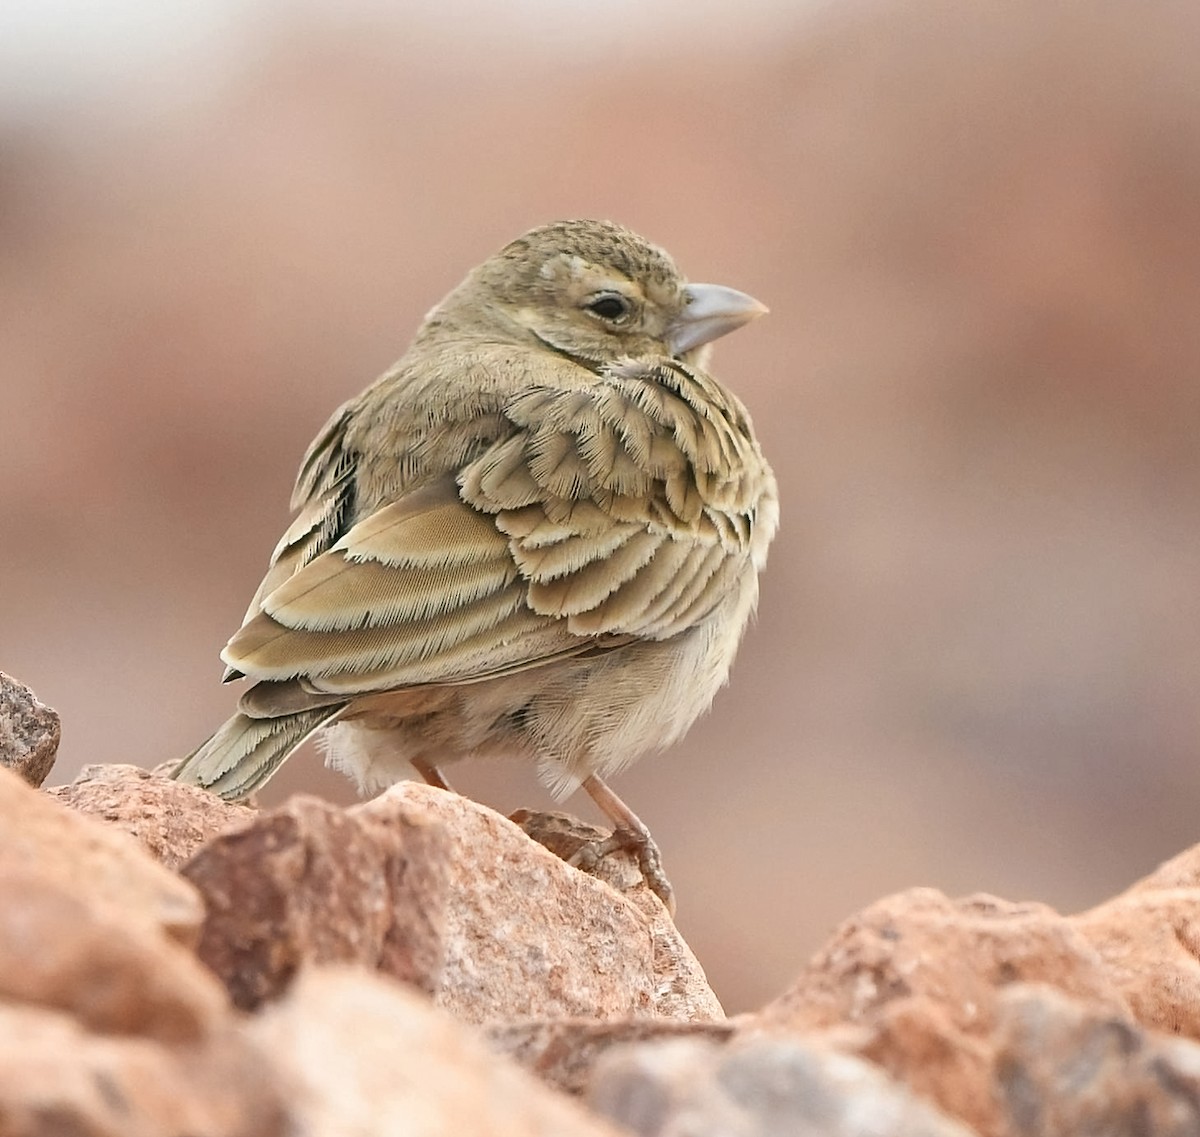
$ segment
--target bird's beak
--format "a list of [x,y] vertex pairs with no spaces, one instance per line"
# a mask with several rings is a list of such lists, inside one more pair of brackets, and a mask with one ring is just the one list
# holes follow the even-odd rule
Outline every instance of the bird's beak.
[[724,335],[767,312],[767,307],[749,295],[728,287],[711,284],[688,284],[685,291],[687,305],[667,330],[667,343],[673,355],[681,355]]

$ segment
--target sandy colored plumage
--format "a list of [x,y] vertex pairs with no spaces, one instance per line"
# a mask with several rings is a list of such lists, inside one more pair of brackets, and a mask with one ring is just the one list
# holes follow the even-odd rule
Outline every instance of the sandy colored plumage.
[[535,228],[480,265],[427,317],[406,354],[375,383],[335,412],[304,457],[292,499],[295,519],[281,540],[241,627],[222,653],[231,677],[251,680],[235,716],[181,764],[175,776],[236,800],[258,790],[303,740],[321,727],[329,761],[372,792],[416,771],[440,783],[439,765],[465,756],[518,755],[536,762],[545,781],[562,794],[584,784],[619,827],[618,838],[640,846],[652,885],[670,896],[646,830],[602,781],[643,753],[672,743],[708,706],[725,679],[758,594],[757,578],[778,521],[775,482],[741,402],[703,367],[708,342],[766,310],[746,295],[714,285],[687,285],[667,254],[624,228],[584,219]]

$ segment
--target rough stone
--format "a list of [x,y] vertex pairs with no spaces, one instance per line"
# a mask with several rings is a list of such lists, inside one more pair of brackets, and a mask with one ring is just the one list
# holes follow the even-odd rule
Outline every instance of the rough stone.
[[1100,954],[1110,979],[1140,1024],[1200,1040],[1200,887],[1128,894],[1114,899],[1089,912],[1073,918],[1074,924]]
[[96,1032],[143,1035],[169,1042],[194,1041],[211,1033],[227,1013],[228,1003],[220,986],[188,950],[144,922],[128,920],[108,906],[90,904],[85,895],[75,895],[60,882],[31,868],[0,868],[0,999],[37,1005],[73,1013],[81,1023]]
[[491,1137],[617,1137],[619,1132],[575,1103],[544,1086],[508,1060],[489,1051],[481,1039],[414,992],[370,974],[340,969],[306,969],[283,1000],[263,1010],[246,1031],[278,1068],[298,1132],[312,1134],[403,1134],[407,1137],[459,1137],[464,1134],[485,1134]]
[[[649,887],[636,858],[627,851],[617,851],[600,859],[585,871],[607,884],[629,900],[647,919],[652,937],[655,973],[659,980],[655,998],[656,1014],[662,1017],[687,1022],[719,1022],[725,1019],[723,1008],[709,984],[702,966],[678,930],[658,895]],[[526,834],[566,862],[582,847],[609,837],[609,831],[585,823],[567,813],[519,810],[510,817]]]
[[445,953],[446,838],[440,825],[418,810],[398,813],[347,811],[314,798],[294,797],[288,803],[208,842],[181,870],[203,895],[208,911],[197,950],[202,960],[223,980],[236,1006],[249,1010],[283,993],[299,966],[314,963],[356,963],[410,982],[430,993],[436,989]]
[[486,1036],[493,1049],[512,1058],[543,1081],[562,1091],[574,1094],[581,1093],[588,1084],[597,1061],[612,1049],[631,1043],[680,1038],[701,1038],[719,1042],[727,1040],[733,1033],[734,1026],[727,1022],[675,1022],[664,1019],[638,1019],[598,1021],[587,1019],[559,1019],[498,1025],[487,1028]]
[[969,1131],[893,1082],[871,1064],[808,1041],[764,1037],[737,1041],[723,1047],[693,1040],[641,1044],[612,1051],[601,1058],[586,1099],[595,1110],[641,1137],[971,1137]]
[[870,1059],[918,1092],[984,1134],[1003,1132],[992,1087],[993,1049],[991,1040],[998,990],[1014,982],[1045,982],[1114,1013],[1124,1013],[1125,1005],[1095,947],[1073,923],[1041,904],[1016,904],[981,895],[953,901],[933,889],[915,889],[882,900],[844,923],[787,992],[752,1019],[751,1029],[798,1031],[833,1030],[829,1040],[848,1052]]
[[[467,798],[408,781],[355,810],[386,817],[417,809],[442,820],[451,839],[448,886],[455,900],[448,908],[446,967],[434,1001],[460,1018],[475,1023],[507,1022],[520,1019],[666,1017],[680,1012],[679,990],[690,983],[671,970],[679,960],[660,959],[652,921],[612,888],[573,868],[527,836],[510,820]],[[702,1013],[693,1005],[685,1012],[698,1019]]]
[[134,839],[91,818],[82,817],[44,793],[32,788],[10,771],[0,768],[0,870],[26,869],[57,883],[69,892],[84,893],[90,905],[108,907],[119,920],[160,928],[189,947],[197,940],[204,908],[194,888],[154,861]]
[[41,703],[30,689],[6,674],[0,671],[0,767],[11,769],[35,788],[41,786],[52,769],[60,742],[61,728],[59,717],[53,709]]
[[162,865],[177,871],[207,840],[253,818],[257,812],[247,806],[226,802],[210,792],[131,765],[86,765],[72,784],[48,789],[49,794],[80,813],[93,816],[133,835]]
[[1125,1016],[1082,1005],[1044,987],[1018,985],[1005,992],[999,1000],[996,1063],[998,1095],[1008,1119],[1009,1131],[1022,1137],[1055,1137],[1102,1134],[1106,1137],[1193,1137],[1200,1132],[1200,1047],[1194,1042],[1161,1036],[1140,1029]]
[[284,1137],[288,1117],[274,1088],[274,1076],[261,1055],[229,1028],[199,1046],[167,1047],[139,1038],[102,1037],[90,1033],[65,1015],[38,1009],[0,1005],[0,1133],[7,1137]]
[[1010,902],[981,894],[953,901],[934,889],[917,888],[885,898],[845,922],[788,991],[762,1011],[759,1022],[785,1024],[792,1028],[812,1029],[861,1020],[897,998],[922,997],[944,1008],[955,1028],[967,1031],[989,1031],[996,989],[1014,981],[1045,982],[1080,997],[1116,1007],[1121,1003],[1092,944],[1070,921],[1043,904]]
[[1179,855],[1122,894],[1085,913],[1070,918],[1073,924],[1093,945],[1100,956],[1112,982],[1141,1024],[1200,1040],[1200,845]]

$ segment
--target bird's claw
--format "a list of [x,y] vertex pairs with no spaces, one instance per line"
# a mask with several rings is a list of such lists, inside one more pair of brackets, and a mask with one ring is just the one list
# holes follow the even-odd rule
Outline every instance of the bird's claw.
[[661,853],[649,833],[618,827],[606,839],[584,843],[568,860],[568,864],[591,874],[603,858],[615,852],[626,851],[635,856],[646,884],[659,898],[673,920],[676,910],[674,890],[663,869]]

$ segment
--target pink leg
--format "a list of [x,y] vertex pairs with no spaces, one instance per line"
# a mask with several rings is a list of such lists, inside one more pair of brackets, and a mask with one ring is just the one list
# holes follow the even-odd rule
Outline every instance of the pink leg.
[[582,849],[569,862],[577,865],[588,856],[601,857],[620,848],[635,853],[647,884],[661,899],[669,914],[673,917],[676,909],[674,891],[662,867],[660,852],[647,827],[598,775],[593,774],[584,779],[582,786],[614,825],[614,833],[597,847],[589,847],[587,853]]
[[413,759],[411,765],[427,784],[449,792],[454,792],[438,767],[422,759]]

